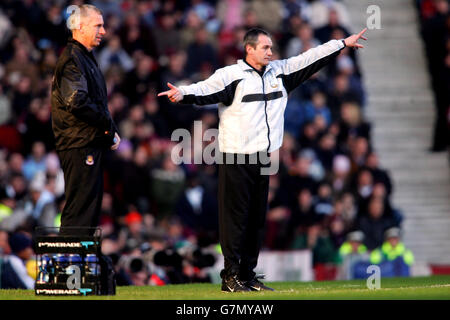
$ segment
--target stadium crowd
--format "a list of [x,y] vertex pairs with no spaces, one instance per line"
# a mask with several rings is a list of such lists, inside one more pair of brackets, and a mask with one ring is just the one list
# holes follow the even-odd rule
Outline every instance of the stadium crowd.
[[424,41],[427,57],[428,67],[431,77],[431,82],[434,93],[436,109],[436,118],[434,134],[432,144],[430,150],[435,152],[444,151],[449,151],[450,143],[450,70],[450,2],[447,0],[416,0],[421,24],[421,33]]
[[[170,152],[177,142],[171,140],[171,133],[179,127],[192,131],[194,120],[200,120],[203,130],[217,128],[218,119],[216,106],[201,108],[189,105],[176,105],[155,96],[170,82],[176,85],[198,81],[209,77],[216,68],[230,64],[243,57],[242,37],[248,28],[259,26],[271,31],[275,46],[274,60],[296,55],[331,39],[340,39],[350,35],[348,13],[341,1],[327,0],[179,0],[124,0],[120,1],[99,0],[90,2],[102,10],[107,36],[94,53],[107,82],[109,110],[120,129],[122,142],[117,152],[111,152],[106,156],[105,187],[100,225],[103,233],[103,252],[111,256],[117,267],[119,285],[161,284],[211,280],[204,267],[211,266],[218,250],[217,203],[217,169],[215,165],[199,164],[173,164]],[[370,251],[383,245],[385,230],[401,225],[402,215],[389,201],[394,187],[388,172],[382,168],[371,141],[371,124],[364,119],[366,97],[356,51],[345,48],[333,63],[306,82],[292,93],[286,109],[284,142],[279,154],[279,172],[270,177],[269,207],[264,248],[270,250],[311,249],[315,266],[339,263],[339,250],[349,232],[359,230],[364,234],[364,243]],[[9,0],[0,2],[0,240],[0,253],[12,253],[6,237],[22,232],[32,235],[36,226],[58,226],[59,213],[64,205],[64,181],[55,151],[51,125],[50,86],[55,65],[69,35],[66,25],[67,6],[85,1]]]

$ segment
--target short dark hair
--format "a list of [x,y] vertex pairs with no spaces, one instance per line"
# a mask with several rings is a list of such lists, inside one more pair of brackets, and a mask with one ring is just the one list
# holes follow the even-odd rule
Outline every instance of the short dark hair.
[[244,49],[246,55],[246,49],[247,45],[251,45],[255,49],[258,42],[258,38],[260,34],[270,37],[270,34],[266,31],[260,28],[253,28],[249,30],[248,30],[245,35],[243,39]]

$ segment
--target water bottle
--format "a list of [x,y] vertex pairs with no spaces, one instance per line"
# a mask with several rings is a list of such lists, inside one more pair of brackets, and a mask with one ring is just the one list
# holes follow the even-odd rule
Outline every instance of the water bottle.
[[95,276],[99,275],[98,256],[97,258],[96,254],[87,254],[85,258],[85,262],[86,274],[88,276]]
[[62,254],[57,254],[54,259],[55,261],[55,268],[56,273],[55,277],[57,283],[65,283],[67,279],[67,274],[68,270],[67,269],[69,265],[68,257],[66,255]]
[[82,263],[82,259],[80,255],[78,254],[70,254],[68,260],[70,266],[76,266],[80,268],[81,270]]
[[46,254],[40,256],[40,258],[38,262],[38,275],[36,281],[38,284],[42,284],[49,283],[50,281],[50,276],[49,272],[51,267],[51,258]]

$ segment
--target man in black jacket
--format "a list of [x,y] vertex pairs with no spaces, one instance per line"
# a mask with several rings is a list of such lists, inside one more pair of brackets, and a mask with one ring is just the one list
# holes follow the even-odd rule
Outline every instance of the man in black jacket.
[[120,141],[117,128],[112,119],[107,107],[107,92],[104,78],[92,53],[93,49],[99,45],[105,33],[101,11],[92,5],[81,5],[72,14],[68,20],[68,26],[72,31],[72,37],[58,60],[52,84],[52,123],[56,143],[56,147],[64,174],[66,203],[61,218],[61,234],[73,234],[75,229],[70,227],[97,227],[103,192],[102,157],[107,148],[114,150],[118,148]]

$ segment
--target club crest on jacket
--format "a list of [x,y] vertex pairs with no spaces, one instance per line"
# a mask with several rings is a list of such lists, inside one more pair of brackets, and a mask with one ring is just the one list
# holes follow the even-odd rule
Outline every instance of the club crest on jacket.
[[91,155],[87,155],[86,160],[86,164],[89,165],[93,165],[94,163],[94,157]]

